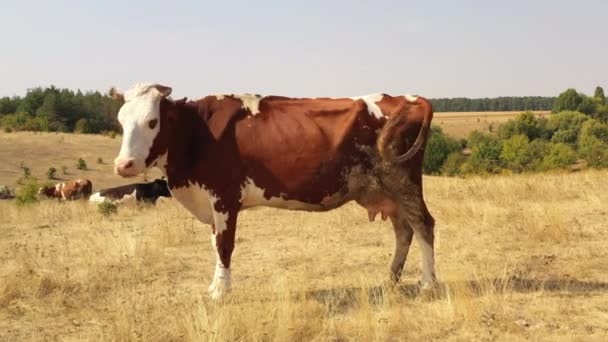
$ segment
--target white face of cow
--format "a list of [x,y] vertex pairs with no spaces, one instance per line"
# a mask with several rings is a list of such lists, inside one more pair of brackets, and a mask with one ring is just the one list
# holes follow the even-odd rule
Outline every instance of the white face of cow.
[[138,84],[126,92],[124,96],[125,103],[120,109],[118,115],[118,119],[123,129],[123,136],[121,148],[118,156],[115,160],[115,167],[116,173],[124,177],[132,177],[144,172],[147,167],[146,162],[155,139],[160,130],[160,101],[171,93],[171,88],[154,84]]

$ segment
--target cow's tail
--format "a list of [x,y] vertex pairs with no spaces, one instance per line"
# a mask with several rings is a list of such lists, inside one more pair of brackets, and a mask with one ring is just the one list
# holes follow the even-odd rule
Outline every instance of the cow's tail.
[[[379,153],[382,159],[391,163],[402,163],[412,158],[422,147],[426,141],[432,120],[433,114],[432,104],[426,99],[422,97],[418,97],[411,101],[406,96],[406,100],[410,103],[409,110],[403,111],[390,117],[382,129],[377,141],[377,145]],[[411,147],[404,153],[399,155],[395,154],[395,149],[400,146],[404,139],[404,132],[403,128],[408,120],[408,114],[410,110],[415,110],[418,106],[423,112],[423,118],[419,133]]]

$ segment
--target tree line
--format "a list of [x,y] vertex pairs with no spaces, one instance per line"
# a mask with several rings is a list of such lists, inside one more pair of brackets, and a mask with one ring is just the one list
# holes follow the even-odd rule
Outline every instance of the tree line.
[[[83,133],[120,132],[120,126],[117,121],[116,115],[121,103],[104,94],[97,91],[83,92],[79,90],[61,89],[52,86],[45,88],[41,87],[29,89],[25,96],[4,97],[0,98],[0,125],[7,131],[46,131]],[[569,89],[560,95],[563,99],[552,97],[505,97],[476,99],[462,98],[447,98],[431,99],[435,112],[484,111],[523,111],[546,110],[562,111],[565,107],[587,114],[596,111],[594,99],[601,95],[596,94],[591,98],[579,93],[573,89]],[[596,93],[601,91],[603,97],[603,89],[597,87]]]
[[554,107],[555,97],[526,96],[524,97],[512,97],[480,98],[474,99],[459,97],[461,98],[443,98],[429,99],[432,103],[435,112],[473,112],[496,111],[550,111]]
[[25,96],[4,97],[0,98],[0,125],[6,131],[42,131],[88,133],[100,133],[106,131],[118,132],[120,129],[116,116],[121,104],[110,97],[97,91],[83,92],[79,90],[61,89],[51,86],[46,88],[37,88],[29,89]]

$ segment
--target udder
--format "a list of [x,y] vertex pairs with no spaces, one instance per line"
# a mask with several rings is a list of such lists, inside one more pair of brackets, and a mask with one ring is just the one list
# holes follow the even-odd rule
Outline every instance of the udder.
[[395,218],[398,212],[398,205],[393,199],[386,195],[382,194],[375,194],[373,195],[367,195],[357,201],[357,202],[368,210],[368,215],[370,222],[373,222],[378,214],[381,214],[382,221],[390,217]]

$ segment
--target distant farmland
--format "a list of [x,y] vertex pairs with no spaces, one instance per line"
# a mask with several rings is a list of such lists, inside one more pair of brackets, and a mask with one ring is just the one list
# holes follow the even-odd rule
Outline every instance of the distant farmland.
[[[523,111],[504,111],[502,112],[438,112],[434,114],[433,124],[442,128],[446,134],[459,138],[465,138],[470,133],[475,130],[486,132],[494,130],[501,124],[516,117]],[[545,116],[549,115],[550,111],[534,111],[538,116]]]

